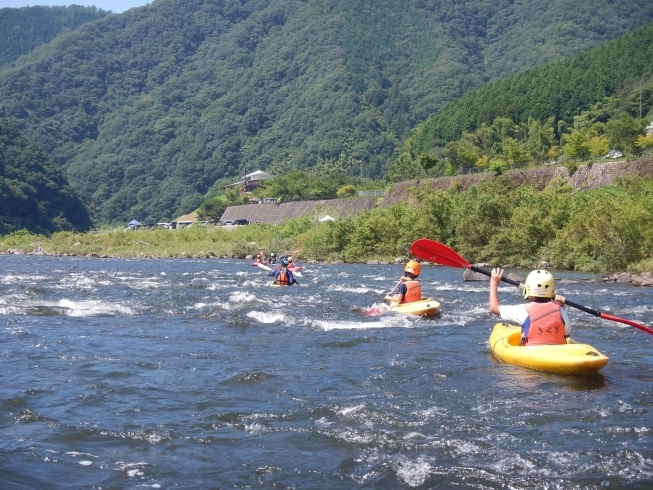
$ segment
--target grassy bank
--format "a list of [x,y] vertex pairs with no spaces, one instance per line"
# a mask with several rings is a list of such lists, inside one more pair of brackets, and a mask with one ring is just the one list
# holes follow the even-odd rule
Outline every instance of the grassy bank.
[[85,233],[60,232],[47,236],[19,232],[0,238],[0,251],[18,250],[24,253],[29,253],[41,248],[43,253],[105,256],[110,257],[220,257],[225,256],[242,258],[250,254],[256,254],[259,250],[287,252],[297,249],[295,237],[300,231],[296,227],[286,226],[251,225],[236,227],[195,226],[176,230],[156,229],[141,229],[135,230],[121,229],[93,231]]
[[390,261],[399,256],[408,257],[410,244],[417,238],[428,237],[449,245],[471,262],[489,262],[493,264],[532,267],[541,261],[547,261],[551,266],[563,269],[599,272],[621,271],[640,272],[653,270],[653,179],[629,176],[618,179],[613,185],[587,191],[575,191],[562,179],[553,181],[540,193],[530,186],[512,188],[509,179],[500,177],[479,184],[462,193],[456,190],[444,191],[421,188],[414,190],[406,202],[362,213],[354,217],[321,224],[315,217],[292,218],[281,225],[251,225],[232,228],[204,226],[175,230],[103,230],[81,234],[62,232],[46,237],[21,232],[0,238],[0,252],[15,248],[28,253],[40,246],[45,253],[129,257],[244,257],[261,249],[281,253],[299,249],[298,256],[305,260],[343,260],[347,262],[364,262],[371,259]]

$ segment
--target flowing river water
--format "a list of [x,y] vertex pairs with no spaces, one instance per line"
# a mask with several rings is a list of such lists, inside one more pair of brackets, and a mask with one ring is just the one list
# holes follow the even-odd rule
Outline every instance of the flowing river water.
[[[488,313],[488,282],[462,282],[462,270],[442,267],[422,268],[423,291],[442,302],[442,315],[431,320],[391,313],[366,317],[363,310],[379,303],[401,274],[401,265],[308,265],[297,288],[270,288],[265,271],[239,260],[122,260],[0,255],[0,489],[79,488],[309,488],[313,489],[388,488],[653,488],[653,337],[633,328],[570,309],[574,339],[591,345],[611,358],[599,375],[587,377],[549,374],[499,363],[491,354],[487,339],[497,319]],[[559,286],[560,292],[580,304],[651,325],[653,321],[653,288],[589,282],[593,276],[555,271],[553,276],[578,282]],[[504,303],[521,302],[518,288],[502,285],[499,296]]]

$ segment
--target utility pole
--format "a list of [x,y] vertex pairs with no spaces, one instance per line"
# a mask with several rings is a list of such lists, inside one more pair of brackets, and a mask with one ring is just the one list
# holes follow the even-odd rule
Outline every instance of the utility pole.
[[639,117],[641,120],[642,116],[642,81],[640,78],[639,83]]

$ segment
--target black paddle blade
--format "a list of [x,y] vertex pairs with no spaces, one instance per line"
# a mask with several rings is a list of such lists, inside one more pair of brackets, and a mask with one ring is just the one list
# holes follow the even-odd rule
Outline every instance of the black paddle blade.
[[418,239],[411,245],[410,250],[412,254],[425,260],[447,266],[461,268],[469,268],[472,266],[456,252],[450,248],[443,244],[429,239]]

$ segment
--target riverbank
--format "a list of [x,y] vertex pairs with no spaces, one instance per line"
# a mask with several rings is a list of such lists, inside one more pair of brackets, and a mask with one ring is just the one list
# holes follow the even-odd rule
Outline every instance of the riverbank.
[[281,254],[298,250],[297,256],[305,261],[364,263],[373,260],[392,262],[398,257],[409,257],[409,247],[416,239],[427,237],[448,245],[470,262],[484,262],[495,265],[511,264],[525,268],[533,268],[543,261],[556,269],[601,273],[625,271],[635,275],[653,271],[653,223],[649,218],[653,213],[653,179],[629,176],[620,178],[611,185],[586,191],[576,191],[564,180],[554,180],[541,192],[531,185],[514,188],[510,180],[502,176],[483,182],[465,191],[416,188],[403,203],[362,212],[353,216],[325,222],[307,216],[287,220],[278,225],[258,224],[234,227],[196,225],[181,229],[98,230],[85,233],[60,232],[47,236],[32,235],[23,230],[0,238],[0,251],[34,252],[39,249],[45,253],[98,257],[225,257],[244,258],[261,250]]

